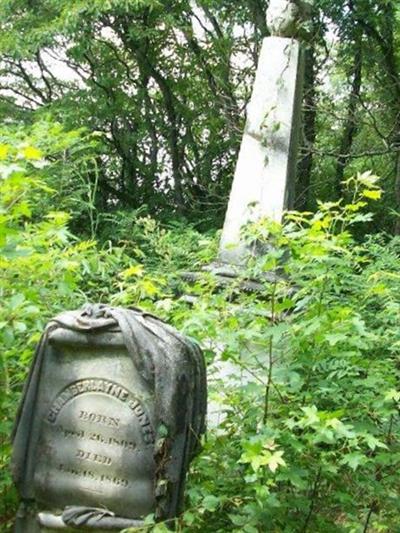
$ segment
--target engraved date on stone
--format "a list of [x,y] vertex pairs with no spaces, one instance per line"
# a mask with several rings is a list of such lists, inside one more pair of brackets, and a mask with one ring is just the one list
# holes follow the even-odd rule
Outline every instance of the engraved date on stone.
[[108,476],[103,474],[99,475],[90,470],[86,469],[82,470],[75,466],[71,467],[64,464],[59,464],[58,469],[59,471],[81,479],[86,479],[99,482],[108,485],[123,487],[125,488],[129,486],[129,480],[121,478],[112,475]]
[[100,434],[96,433],[89,433],[88,440],[99,442],[110,446],[114,446],[119,447],[133,451],[136,447],[136,444],[132,441],[127,441],[127,440],[114,437],[108,437],[106,438]]
[[65,439],[77,439],[85,441],[90,441],[99,443],[104,444],[108,446],[126,449],[132,451],[133,451],[137,448],[137,444],[131,440],[127,440],[123,438],[119,438],[115,436],[107,436],[103,434],[98,432],[86,431],[82,429],[78,430],[74,429],[68,429],[61,425],[58,425],[57,429]]

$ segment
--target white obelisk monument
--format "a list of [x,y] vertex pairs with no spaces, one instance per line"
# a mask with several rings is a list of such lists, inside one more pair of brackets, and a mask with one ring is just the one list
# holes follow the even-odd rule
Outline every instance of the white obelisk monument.
[[223,264],[240,265],[245,259],[248,252],[241,236],[242,227],[250,222],[254,222],[266,217],[280,222],[285,210],[292,208],[302,99],[303,63],[299,35],[302,31],[307,3],[293,0],[270,0],[267,12],[267,22],[271,35],[263,40],[253,91],[247,110],[247,119],[232,187],[221,240],[219,258]]

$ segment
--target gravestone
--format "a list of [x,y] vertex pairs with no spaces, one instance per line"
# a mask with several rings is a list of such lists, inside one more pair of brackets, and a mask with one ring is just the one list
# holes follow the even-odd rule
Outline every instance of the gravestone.
[[[246,224],[266,218],[281,222],[284,211],[293,207],[298,144],[301,121],[302,94],[304,70],[302,40],[308,37],[308,23],[312,7],[312,0],[270,0],[266,16],[270,36],[263,40],[252,94],[247,110],[247,117],[221,238],[218,261],[204,268],[214,275],[218,286],[231,286],[242,275],[242,267],[251,252],[257,254],[260,250],[250,250],[242,236],[242,229]],[[234,386],[239,382],[243,385],[253,378],[236,364],[217,358],[209,368],[210,378]],[[266,281],[277,282],[278,276],[274,273],[264,272],[260,279],[243,279],[237,287],[240,291],[261,292]],[[224,417],[224,405],[211,403],[209,410],[211,414],[210,424],[217,426]],[[187,273],[185,277],[190,281],[198,279],[199,275]],[[252,351],[254,347],[249,342],[247,350]]]
[[293,201],[297,150],[300,125],[303,75],[304,71],[301,45],[299,39],[304,32],[308,3],[292,0],[270,0],[267,12],[267,22],[271,35],[263,40],[253,91],[247,110],[247,118],[226,214],[220,245],[219,259],[223,264],[240,265],[245,260],[248,250],[241,236],[242,227],[251,222],[255,222],[263,218],[269,218],[280,222],[285,210],[292,208]]
[[13,475],[21,500],[16,522],[16,533],[101,530],[115,531],[143,525],[144,516],[154,512],[157,520],[175,517],[181,511],[185,477],[189,463],[199,449],[199,439],[205,430],[206,384],[204,359],[199,348],[160,320],[142,311],[89,305],[81,310],[61,314],[49,323],[39,344],[25,389],[15,429],[13,448]]

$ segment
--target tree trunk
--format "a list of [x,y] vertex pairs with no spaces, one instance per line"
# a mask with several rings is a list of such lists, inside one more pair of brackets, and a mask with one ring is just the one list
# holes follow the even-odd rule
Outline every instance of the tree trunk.
[[180,146],[180,121],[181,117],[177,107],[178,102],[171,87],[171,81],[167,79],[150,59],[148,47],[148,42],[136,40],[132,37],[129,31],[130,26],[129,20],[119,19],[114,26],[115,30],[127,47],[135,57],[140,71],[143,78],[151,77],[155,81],[159,88],[163,98],[166,116],[168,120],[168,134],[167,138],[171,160],[172,169],[173,191],[176,209],[181,215],[184,211],[184,200],[183,189],[182,162]]
[[314,43],[306,50],[305,59],[304,100],[303,107],[303,138],[301,151],[302,155],[297,168],[297,176],[295,200],[295,209],[302,211],[307,210],[310,195],[311,175],[313,160],[313,147],[316,137],[316,117],[317,113],[316,98],[316,90],[315,86],[316,80]]
[[339,149],[339,155],[336,166],[335,187],[337,198],[341,197],[343,193],[342,182],[344,177],[345,169],[349,159],[354,139],[356,135],[358,126],[357,123],[357,106],[360,94],[362,78],[362,34],[359,30],[356,37],[354,62],[352,68],[352,84],[348,102],[347,115],[343,131]]
[[[400,211],[400,155],[399,151],[400,143],[400,85],[399,60],[396,54],[396,47],[394,35],[394,23],[396,15],[395,2],[391,1],[383,3],[380,7],[382,11],[382,27],[381,32],[369,21],[361,18],[357,20],[364,30],[366,34],[374,40],[380,49],[388,80],[387,85],[392,96],[389,106],[388,114],[394,111],[395,115],[390,144],[394,151],[394,189],[397,206],[397,210]],[[394,225],[394,234],[400,235],[400,219],[397,219]]]

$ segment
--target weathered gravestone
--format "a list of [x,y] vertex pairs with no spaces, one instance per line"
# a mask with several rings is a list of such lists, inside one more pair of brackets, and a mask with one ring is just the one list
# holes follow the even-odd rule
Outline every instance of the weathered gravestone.
[[[302,95],[304,68],[302,40],[307,37],[307,24],[312,8],[312,0],[270,0],[266,15],[267,25],[271,35],[263,40],[252,95],[247,108],[247,117],[221,238],[218,261],[204,268],[215,275],[218,286],[230,286],[242,272],[242,267],[249,255],[261,252],[257,248],[250,250],[242,235],[242,230],[245,225],[266,218],[281,222],[284,212],[293,206],[298,144],[301,122]],[[255,378],[233,362],[221,360],[217,358],[208,370],[212,379],[220,380],[229,385],[245,384]],[[263,290],[265,282],[278,280],[276,273],[265,272],[258,280],[246,279],[238,285],[239,290],[259,292]],[[217,425],[224,417],[225,406],[211,402],[209,409],[211,415],[210,424]],[[190,280],[198,279],[199,275],[187,273],[185,277]],[[257,347],[248,342],[248,352],[257,351]]]
[[221,239],[219,258],[222,264],[239,265],[245,261],[249,251],[243,241],[241,234],[243,226],[250,222],[255,222],[263,218],[269,218],[280,222],[285,210],[293,207],[296,160],[300,123],[302,97],[303,67],[302,50],[299,38],[305,31],[305,24],[310,6],[310,2],[297,0],[270,0],[267,12],[267,24],[271,35],[263,40],[253,91],[247,110],[247,117]]
[[17,533],[31,533],[64,530],[69,531],[106,530],[119,531],[124,528],[140,526],[144,517],[153,512],[158,520],[175,517],[181,509],[186,472],[190,461],[199,449],[199,438],[205,430],[206,386],[204,359],[198,347],[152,315],[140,311],[89,305],[81,310],[61,314],[49,323],[39,344],[23,396],[14,435],[13,474],[22,502],[17,516],[16,529]]

